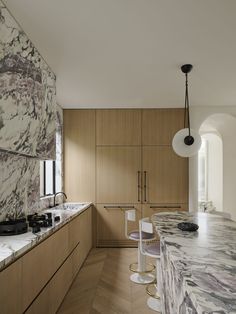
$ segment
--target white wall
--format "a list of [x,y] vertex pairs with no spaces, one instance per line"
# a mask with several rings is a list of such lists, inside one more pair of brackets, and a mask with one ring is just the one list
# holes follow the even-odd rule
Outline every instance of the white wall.
[[208,188],[208,200],[213,202],[213,206],[216,207],[216,211],[223,211],[223,153],[222,140],[217,134],[213,133],[207,133],[202,135],[202,139],[203,138],[207,140],[207,147],[208,153],[207,166]]
[[[236,106],[230,106],[226,107],[220,106],[213,106],[203,107],[197,106],[195,107],[191,107],[190,111],[191,123],[191,127],[197,130],[199,130],[203,122],[212,115],[219,114],[225,114],[218,117],[217,127],[222,135],[223,145],[223,211],[227,211],[231,213],[232,217],[236,220],[236,157],[236,129],[234,131],[234,126],[236,127],[236,120],[234,119],[236,116]],[[198,162],[197,155],[190,158],[189,163],[189,197],[190,211],[197,211],[198,207]]]

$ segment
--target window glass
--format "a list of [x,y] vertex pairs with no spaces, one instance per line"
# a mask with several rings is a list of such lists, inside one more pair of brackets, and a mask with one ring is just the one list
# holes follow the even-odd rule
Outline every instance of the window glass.
[[49,195],[55,194],[56,188],[56,162],[53,160],[43,160],[45,161],[40,161],[40,195],[41,197]]
[[198,154],[198,195],[199,201],[207,201],[208,197],[207,192],[207,145],[207,140],[203,138],[202,139],[202,144]]

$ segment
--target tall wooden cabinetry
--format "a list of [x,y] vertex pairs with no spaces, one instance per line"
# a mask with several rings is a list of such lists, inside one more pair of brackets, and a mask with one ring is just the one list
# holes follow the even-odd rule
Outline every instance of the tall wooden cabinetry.
[[155,212],[183,210],[188,210],[188,159],[180,157],[173,152],[172,145],[172,140],[176,132],[182,128],[184,115],[183,109],[151,109],[142,111],[142,162],[143,184],[143,203],[145,204],[143,207],[143,216],[150,216]]
[[[88,110],[65,110],[65,182],[66,190],[72,201],[95,201],[97,209],[97,246],[130,246],[136,243],[125,239],[124,210],[128,208],[136,208],[137,218],[149,216],[156,212],[165,210],[188,209],[188,159],[179,157],[174,152],[171,145],[174,134],[183,127],[183,118],[184,114],[182,109],[111,109],[107,110]],[[79,156],[82,148],[78,146],[80,141],[85,143],[85,136],[89,136],[90,150],[93,156],[88,160]],[[90,183],[94,180],[95,197],[90,188],[88,195],[84,192],[88,189],[86,182]],[[78,192],[70,193],[69,189],[72,184],[70,178],[78,185],[71,187]],[[88,177],[85,172],[89,162],[93,165]],[[90,131],[87,135],[88,126],[85,119],[89,119]],[[74,178],[76,173],[81,175],[80,179]],[[130,228],[137,228],[137,224],[133,224]],[[69,175],[66,171],[71,167]],[[72,123],[70,118],[73,114]],[[83,131],[78,131],[84,127]],[[80,172],[79,168],[84,168]],[[94,178],[92,173],[94,170]]]
[[125,239],[124,226],[124,214],[121,210],[134,207],[137,213],[137,218],[151,215],[155,212],[166,210],[187,209],[188,197],[188,160],[178,157],[173,151],[171,144],[174,135],[183,125],[183,109],[149,109],[147,110],[98,110],[96,114],[96,182],[97,192],[96,199],[98,212],[97,223],[97,245],[102,246],[128,246],[136,244]]
[[[141,180],[141,110],[134,110],[130,109],[122,110],[97,110],[96,115],[96,191],[97,213],[97,246],[132,246],[136,244],[125,238],[125,217],[124,210],[130,208],[136,209],[137,219],[141,218],[141,209],[140,205],[141,197],[141,191],[139,186],[139,180]],[[133,223],[130,227],[137,228],[137,223]]]
[[80,202],[88,201],[95,202],[95,128],[95,110],[64,110],[64,175],[64,188],[69,200]]

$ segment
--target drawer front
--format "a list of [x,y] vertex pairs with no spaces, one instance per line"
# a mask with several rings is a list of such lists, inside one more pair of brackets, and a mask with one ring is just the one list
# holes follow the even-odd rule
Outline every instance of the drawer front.
[[128,223],[128,231],[134,230],[138,230],[138,222],[142,215],[141,208],[139,204],[130,204],[132,205],[126,204],[127,205],[121,204],[97,204],[97,247],[136,247],[137,245],[136,241],[132,241],[127,239],[125,235],[125,210],[132,209],[136,209],[136,221],[132,222],[132,221]]
[[26,312],[28,314],[40,314],[38,313],[52,314],[56,313],[72,282],[72,256],[71,254],[65,262],[56,273],[51,280],[37,298],[32,304]]
[[45,285],[50,279],[69,254],[68,237],[68,225],[66,225],[44,241],[34,248],[28,253],[22,257],[22,288],[24,292],[23,295],[23,309],[25,310],[28,306],[38,294]]
[[20,314],[23,312],[22,309],[22,288],[21,284],[22,272],[22,262],[20,258],[19,260],[15,262],[0,273],[0,313],[3,314]]

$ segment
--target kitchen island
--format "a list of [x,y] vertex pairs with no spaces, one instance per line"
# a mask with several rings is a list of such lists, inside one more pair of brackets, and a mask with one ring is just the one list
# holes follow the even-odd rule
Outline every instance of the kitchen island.
[[[236,223],[231,220],[215,215],[204,213],[188,213],[184,212],[168,213],[153,214],[152,220],[160,237],[161,247],[161,270],[162,308],[163,306],[162,314],[182,314],[186,313],[197,314],[236,314]],[[198,231],[192,232],[183,232],[177,228],[177,224],[184,221],[189,221],[197,223],[199,227]]]

